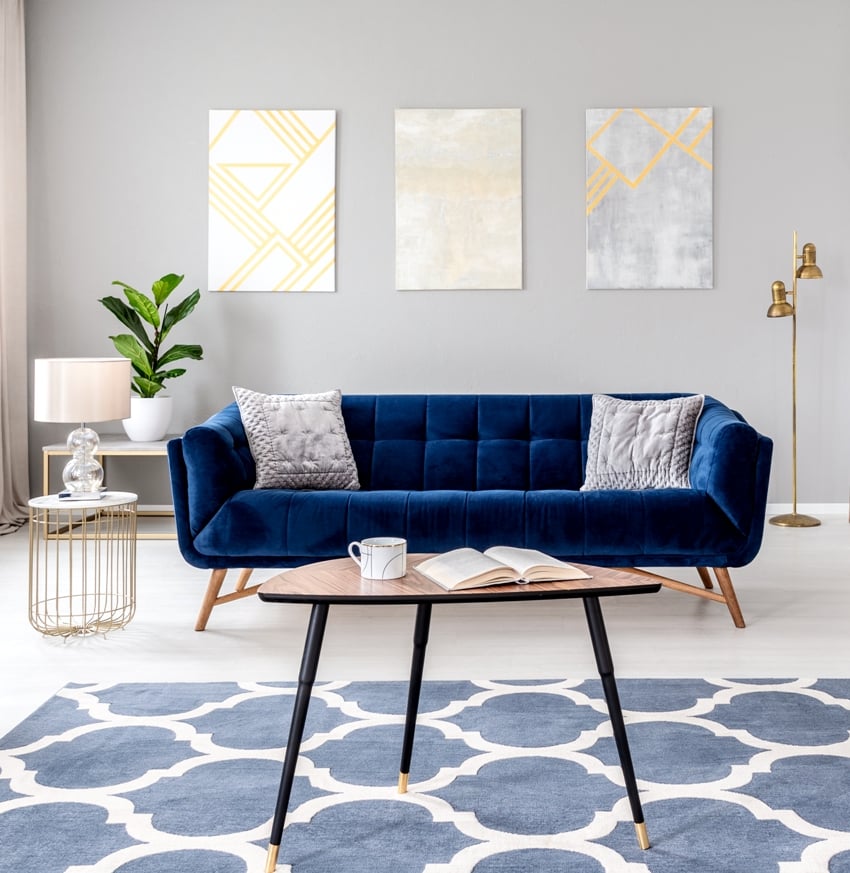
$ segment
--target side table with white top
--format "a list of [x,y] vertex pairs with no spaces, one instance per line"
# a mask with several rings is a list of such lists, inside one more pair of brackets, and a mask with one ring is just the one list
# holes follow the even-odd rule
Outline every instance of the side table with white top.
[[125,626],[135,614],[136,587],[137,495],[129,492],[105,492],[100,499],[71,500],[51,495],[29,499],[29,621],[35,629],[47,635],[69,636],[102,633]]

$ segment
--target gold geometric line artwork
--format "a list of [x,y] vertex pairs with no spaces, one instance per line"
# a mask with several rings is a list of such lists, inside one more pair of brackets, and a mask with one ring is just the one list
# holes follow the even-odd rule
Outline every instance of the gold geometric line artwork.
[[283,179],[292,168],[291,164],[232,163],[234,164],[220,164],[219,168],[228,175],[234,183],[248,193],[252,199],[262,202],[275,185]]
[[603,163],[598,170],[601,171],[599,181],[589,190],[587,195],[588,203],[587,214],[589,214],[611,189],[618,179],[618,174]]
[[279,138],[282,143],[302,160],[307,158],[314,148],[321,140],[316,138],[313,133],[296,112],[281,111],[275,112],[266,111],[259,113],[260,118],[273,134]]
[[713,283],[713,107],[591,108],[586,110],[586,285],[587,289],[712,289]]
[[335,292],[335,225],[336,123],[334,110],[211,110],[209,149],[209,289],[218,291]]
[[265,220],[261,212],[253,208],[253,204],[245,204],[238,191],[234,191],[233,182],[216,168],[212,168],[210,174],[210,206],[213,208],[253,245],[258,246],[271,234],[276,231],[273,224]]
[[[659,155],[673,144],[679,147],[691,157],[709,169],[712,169],[712,165],[695,152],[692,144],[687,145],[681,141],[680,137],[691,123],[701,112],[701,108],[695,108],[675,132],[671,133],[653,119],[642,110],[638,109],[631,110],[668,139]],[[713,120],[706,123],[695,139],[697,143],[713,125]],[[650,163],[654,166],[659,156]]]
[[[590,215],[619,180],[632,189],[638,188],[671,148],[676,147],[710,171],[714,169],[712,164],[695,150],[714,126],[712,118],[705,122],[688,144],[681,139],[685,132],[704,112],[704,108],[697,107],[692,110],[675,130],[668,130],[642,109],[617,109],[612,111],[610,116],[589,138],[586,145],[587,150],[599,163],[599,167],[587,178],[586,214]],[[608,156],[602,153],[595,145],[625,111],[630,113],[660,133],[663,139],[655,153],[651,155],[636,177],[631,178]]]

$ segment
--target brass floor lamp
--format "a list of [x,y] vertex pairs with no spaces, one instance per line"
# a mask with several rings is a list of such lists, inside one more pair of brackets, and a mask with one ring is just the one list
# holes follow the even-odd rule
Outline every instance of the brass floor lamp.
[[[797,279],[819,279],[823,277],[822,272],[816,262],[816,246],[809,242],[803,246],[802,254],[797,254],[797,231],[793,232],[793,274],[791,297],[791,304],[787,300],[787,292],[783,281],[775,281],[772,286],[773,302],[766,315],[770,318],[792,316],[792,494],[793,504],[791,513],[774,516],[769,519],[771,524],[787,527],[812,527],[820,525],[820,519],[797,512],[797,323]],[[802,261],[801,265],[797,267],[797,261]]]

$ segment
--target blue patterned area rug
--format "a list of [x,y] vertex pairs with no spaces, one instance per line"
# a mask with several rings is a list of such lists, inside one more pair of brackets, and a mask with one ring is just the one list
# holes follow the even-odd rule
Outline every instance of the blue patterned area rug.
[[[406,682],[319,682],[314,690],[278,866],[280,873],[764,873],[850,873],[850,680],[621,680],[620,692],[652,847],[643,853],[637,846],[600,684],[595,680],[536,682],[424,682],[408,795],[396,791]],[[69,685],[0,741],[0,870],[29,873],[261,873],[294,694],[293,683]]]

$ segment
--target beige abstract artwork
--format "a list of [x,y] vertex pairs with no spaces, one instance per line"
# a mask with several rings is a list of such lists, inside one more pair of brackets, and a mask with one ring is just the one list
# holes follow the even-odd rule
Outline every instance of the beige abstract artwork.
[[520,109],[400,109],[395,113],[396,181],[396,289],[405,290],[522,289],[523,278],[522,217],[522,137]]

